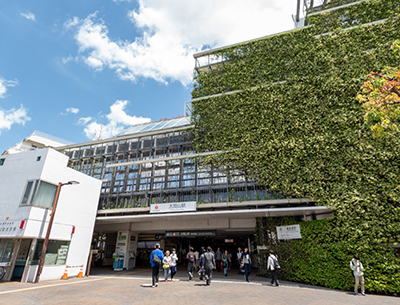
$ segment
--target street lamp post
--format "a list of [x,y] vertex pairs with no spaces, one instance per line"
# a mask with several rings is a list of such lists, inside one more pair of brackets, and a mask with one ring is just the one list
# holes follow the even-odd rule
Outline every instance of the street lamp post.
[[79,184],[79,182],[75,181],[70,181],[66,183],[59,183],[57,189],[53,204],[52,210],[47,230],[45,239],[43,245],[41,255],[39,262],[38,269],[35,280],[35,283],[38,283],[40,279],[40,276],[42,272],[46,253],[50,235],[53,223],[57,205],[61,188],[62,186],[67,185]]

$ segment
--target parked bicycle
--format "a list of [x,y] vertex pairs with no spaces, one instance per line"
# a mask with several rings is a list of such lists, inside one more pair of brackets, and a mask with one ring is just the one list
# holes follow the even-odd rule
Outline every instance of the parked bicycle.
[[0,282],[5,276],[6,272],[6,268],[2,266],[0,266]]

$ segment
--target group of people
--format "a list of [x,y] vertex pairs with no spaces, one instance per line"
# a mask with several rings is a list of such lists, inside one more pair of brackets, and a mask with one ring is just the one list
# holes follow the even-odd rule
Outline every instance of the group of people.
[[[229,254],[227,250],[221,251],[219,247],[215,253],[211,247],[203,248],[202,247],[201,254],[194,252],[194,248],[190,247],[186,256],[189,281],[193,281],[196,269],[198,269],[199,279],[206,281],[206,285],[210,285],[212,279],[213,271],[217,270],[218,272],[223,271],[226,277],[232,262],[232,255]],[[164,269],[164,281],[167,282],[170,276],[172,281],[174,281],[174,277],[177,271],[177,267],[178,257],[174,248],[171,253],[167,250],[164,254],[160,249],[160,244],[156,244],[155,249],[150,256],[150,261],[152,269],[152,287],[157,287],[159,282],[159,272],[161,268]],[[247,247],[245,248],[243,253],[239,247],[237,255],[237,262],[240,269],[244,270],[244,277],[247,283],[249,281],[249,276],[251,272],[251,257]],[[273,274],[272,284],[279,286],[276,272],[279,267],[277,260],[272,251],[270,251],[270,256],[268,260],[268,268]]]
[[[221,252],[219,247],[215,253],[211,247],[203,248],[200,255],[194,252],[194,248],[190,247],[186,257],[188,264],[188,269],[189,281],[193,281],[196,268],[198,268],[199,280],[206,280],[206,285],[210,285],[213,273],[213,269],[219,271],[223,270],[226,277],[228,269],[232,262],[232,257],[227,250]],[[174,248],[171,254],[168,249],[164,254],[160,249],[160,244],[155,244],[155,250],[151,252],[150,259],[152,270],[152,288],[159,286],[159,274],[160,268],[164,269],[164,281],[168,282],[169,275],[174,282],[174,277],[177,271],[177,267],[178,257]],[[361,283],[361,294],[365,297],[364,278],[363,274],[364,268],[357,255],[354,255],[353,259],[349,262],[355,281],[354,295],[358,295],[358,287]],[[244,275],[246,282],[249,282],[249,276],[251,272],[251,257],[247,248],[242,252],[239,247],[236,258],[240,269],[244,269]],[[278,260],[273,251],[270,249],[267,264],[267,270],[271,271],[272,278],[271,283],[272,286],[279,286],[277,273],[280,268]]]

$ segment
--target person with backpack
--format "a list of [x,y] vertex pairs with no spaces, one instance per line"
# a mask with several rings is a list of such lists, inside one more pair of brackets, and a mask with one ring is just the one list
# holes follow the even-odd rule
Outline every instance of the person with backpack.
[[186,257],[188,261],[188,267],[189,281],[193,280],[193,274],[194,266],[196,262],[196,257],[194,251],[193,253],[194,249],[193,247],[190,247]]
[[211,247],[207,247],[207,251],[204,255],[202,263],[202,268],[203,266],[205,272],[206,285],[210,285],[212,277],[213,269],[216,269],[216,266],[214,253],[211,252]]
[[160,244],[157,243],[155,246],[155,250],[153,250],[151,254],[150,259],[152,270],[152,286],[153,288],[158,286],[159,276],[159,272],[162,260],[164,259],[164,257],[163,253],[160,249]]
[[251,272],[251,259],[250,255],[248,251],[248,248],[245,248],[243,253],[242,256],[242,264],[240,264],[244,267],[245,271],[245,275],[244,275],[246,282],[249,282],[249,278],[248,278]]
[[358,255],[354,255],[353,259],[350,262],[350,267],[352,271],[355,281],[354,295],[358,295],[358,287],[361,282],[361,293],[364,297],[365,296],[364,279],[364,268],[362,264],[359,259]]
[[275,286],[279,287],[279,283],[277,279],[277,272],[280,268],[279,263],[275,255],[274,254],[273,250],[270,250],[269,253],[267,268],[267,270],[271,270],[272,277],[271,284],[273,287],[275,282]]

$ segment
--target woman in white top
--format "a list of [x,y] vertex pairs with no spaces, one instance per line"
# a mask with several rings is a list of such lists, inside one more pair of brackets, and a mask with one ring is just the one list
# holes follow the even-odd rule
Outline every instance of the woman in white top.
[[275,255],[274,254],[273,250],[270,250],[267,264],[267,270],[271,270],[272,279],[271,281],[271,285],[274,285],[275,282],[275,286],[279,286],[279,283],[277,277],[277,272],[279,267],[280,269],[278,261]]
[[171,272],[171,260],[170,251],[167,250],[163,259],[164,278],[165,282],[169,281],[168,280],[168,277]]
[[171,281],[174,281],[173,278],[177,271],[177,264],[178,258],[175,249],[172,249],[172,254],[170,255],[171,259]]

